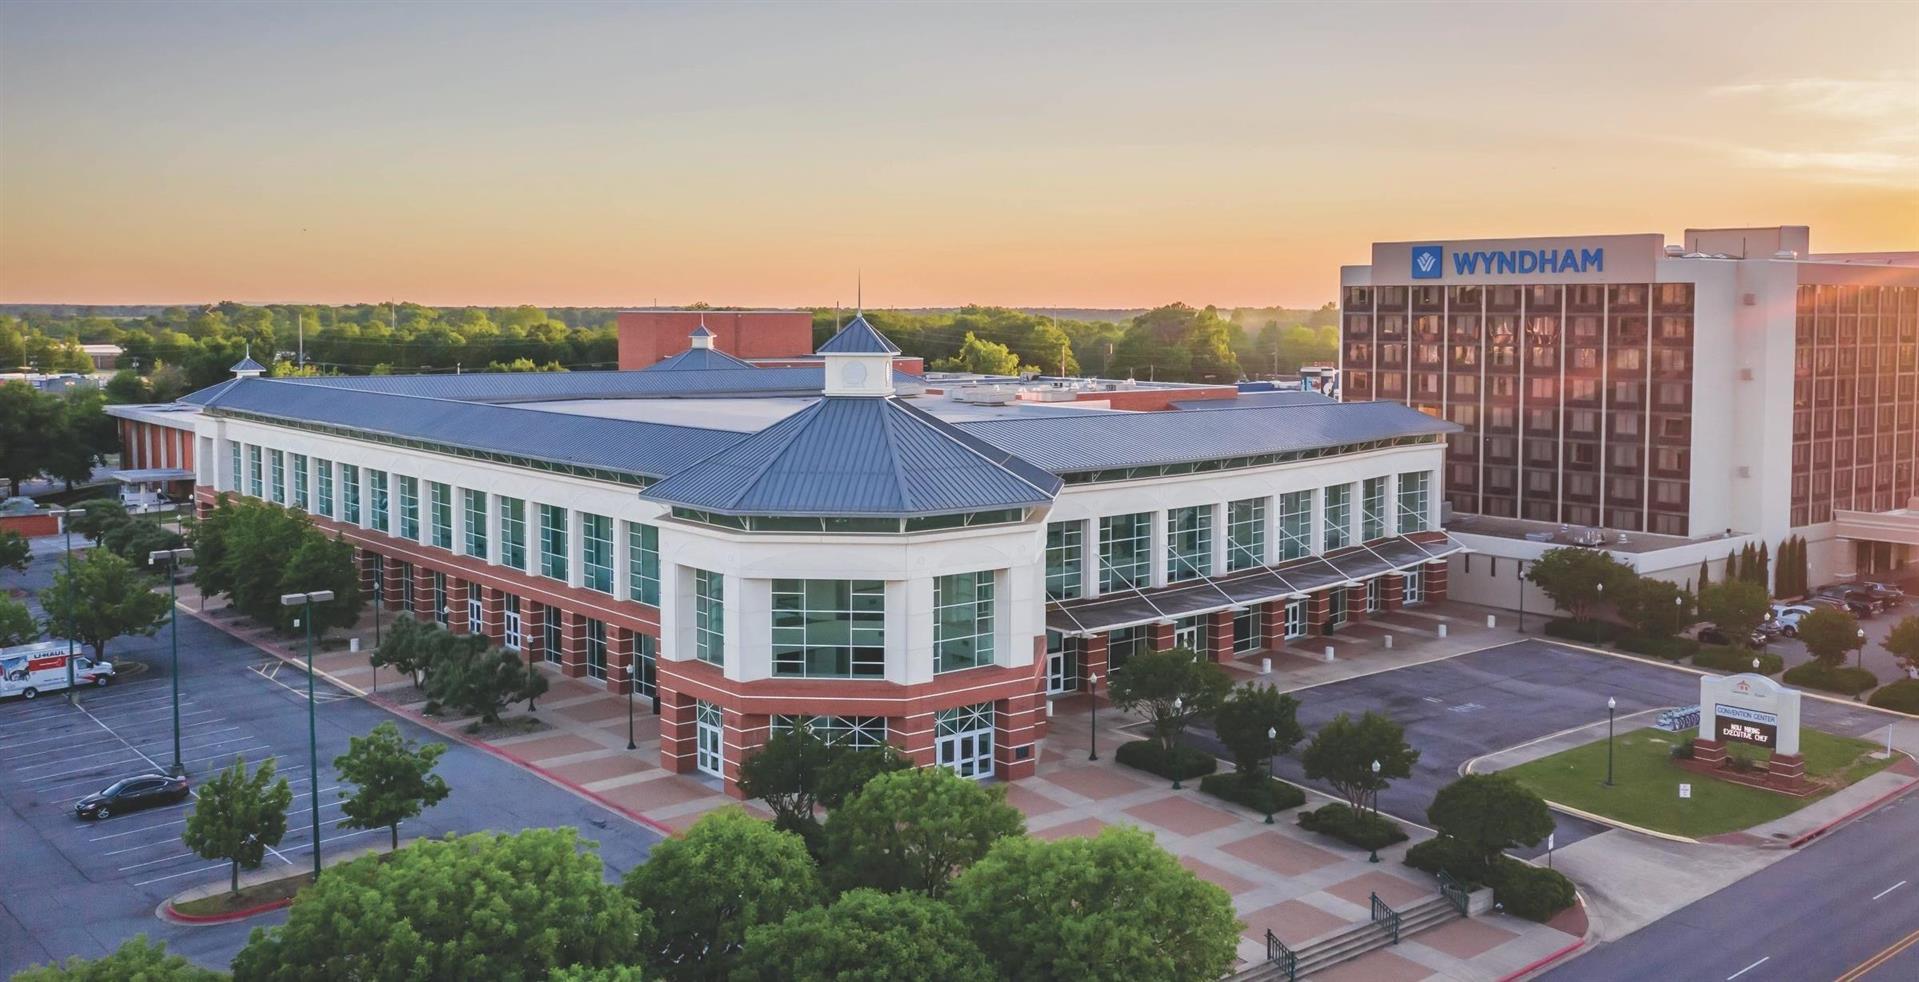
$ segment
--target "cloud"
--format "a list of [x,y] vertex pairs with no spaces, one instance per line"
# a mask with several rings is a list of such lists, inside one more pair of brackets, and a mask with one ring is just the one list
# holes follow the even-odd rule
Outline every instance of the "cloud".
[[1715,86],[1706,91],[1716,99],[1754,104],[1768,115],[1768,130],[1783,137],[1810,135],[1793,125],[1778,125],[1781,117],[1799,117],[1819,124],[1814,147],[1788,145],[1790,140],[1767,141],[1768,145],[1725,143],[1718,148],[1745,166],[1788,171],[1832,182],[1907,187],[1919,186],[1919,72],[1889,72],[1862,78],[1808,77]]

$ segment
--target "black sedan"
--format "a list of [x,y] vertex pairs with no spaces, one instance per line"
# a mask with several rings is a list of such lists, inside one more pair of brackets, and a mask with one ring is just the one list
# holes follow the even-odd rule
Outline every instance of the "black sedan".
[[[1707,626],[1698,630],[1695,636],[1696,640],[1703,644],[1733,647],[1732,639],[1716,627]],[[1764,631],[1756,629],[1748,635],[1744,646],[1754,650],[1764,649],[1771,639],[1770,635]]]
[[98,792],[87,796],[75,804],[75,816],[87,819],[106,819],[115,814],[183,801],[189,796],[189,784],[185,777],[175,777],[154,773],[125,778]]

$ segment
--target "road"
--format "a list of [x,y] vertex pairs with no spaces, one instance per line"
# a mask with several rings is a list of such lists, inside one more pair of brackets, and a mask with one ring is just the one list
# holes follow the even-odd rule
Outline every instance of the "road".
[[1622,979],[1684,979],[1777,982],[1845,978],[1851,970],[1904,942],[1910,945],[1855,978],[1886,981],[1919,979],[1919,858],[1919,795],[1909,794],[1798,850],[1795,854],[1731,886],[1694,903],[1625,938],[1596,948],[1546,975],[1551,982],[1611,982]]
[[[140,931],[168,941],[171,948],[208,967],[225,968],[254,926],[282,921],[284,913],[218,927],[184,927],[161,921],[153,913],[163,899],[193,885],[226,880],[226,866],[191,855],[178,839],[189,804],[149,810],[85,824],[70,814],[72,800],[127,774],[162,768],[171,761],[172,715],[169,694],[167,629],[151,638],[118,640],[107,653],[116,664],[139,660],[152,668],[103,689],[84,689],[78,712],[53,693],[29,704],[14,698],[0,703],[0,840],[6,855],[0,881],[0,978],[32,964],[76,954],[98,957]],[[286,835],[267,864],[292,870],[311,864],[310,794],[319,789],[323,854],[382,841],[386,832],[339,829],[339,783],[329,764],[350,739],[395,716],[320,682],[317,712],[320,774],[309,773],[303,674],[191,617],[180,618],[183,758],[196,782],[241,754],[251,766],[271,756],[296,793]],[[612,879],[643,860],[659,834],[490,755],[456,742],[437,766],[453,790],[444,801],[401,829],[403,836],[570,825],[597,844]],[[29,588],[45,585],[58,558],[39,558],[28,572]],[[401,720],[402,732],[423,742],[438,739],[429,730]]]

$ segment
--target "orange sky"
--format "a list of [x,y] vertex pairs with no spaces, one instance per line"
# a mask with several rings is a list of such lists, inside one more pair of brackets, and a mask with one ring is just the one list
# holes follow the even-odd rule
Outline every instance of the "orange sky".
[[1333,298],[1339,264],[1365,262],[1372,240],[1680,230],[1687,226],[1809,224],[1817,251],[1919,247],[1919,4],[1057,6],[795,5],[11,5],[0,6],[0,302],[416,301],[437,304],[850,304],[857,274],[869,306],[996,304],[1128,307],[1168,302],[1315,305]]

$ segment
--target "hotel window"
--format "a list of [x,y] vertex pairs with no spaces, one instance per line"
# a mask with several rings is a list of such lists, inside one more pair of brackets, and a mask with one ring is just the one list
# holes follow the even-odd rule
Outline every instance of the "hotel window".
[[607,664],[607,647],[606,628],[603,621],[589,618],[585,620],[586,671],[589,677],[603,681],[608,677]]
[[564,581],[568,578],[567,529],[566,508],[541,503],[539,507],[541,538],[541,572],[548,577]]
[[972,572],[935,578],[935,673],[941,673],[992,664],[994,653],[994,573],[990,571]]
[[1168,510],[1167,517],[1167,582],[1177,582],[1205,577],[1211,574],[1212,524],[1212,510],[1209,505]]
[[1152,513],[1135,513],[1102,518],[1100,522],[1100,579],[1102,591],[1144,587],[1150,585],[1151,565],[1150,546]]
[[389,494],[389,475],[385,471],[368,470],[369,506],[371,513],[371,526],[375,531],[388,532],[391,526],[391,516]]
[[886,745],[887,739],[886,717],[880,716],[813,716],[776,714],[771,717],[769,731],[772,735],[791,732],[803,726],[810,733],[830,745],[854,749],[876,749]]
[[1367,478],[1362,485],[1361,516],[1361,541],[1366,542],[1385,537],[1386,531],[1386,492],[1387,477]]
[[307,455],[293,454],[291,458],[292,470],[292,505],[303,510],[310,510],[311,506],[309,495],[309,461]]
[[1230,502],[1227,507],[1228,515],[1227,544],[1227,570],[1234,571],[1263,566],[1266,528],[1265,499],[1255,498]]
[[1262,645],[1262,638],[1260,632],[1260,616],[1257,608],[1249,608],[1236,613],[1233,620],[1234,635],[1232,648],[1235,653],[1243,653],[1258,650]]
[[695,653],[698,660],[716,665],[724,665],[724,591],[722,574],[694,568]]
[[1431,476],[1430,472],[1403,472],[1399,476],[1398,501],[1398,530],[1400,534],[1426,530],[1429,526],[1429,497]]
[[231,460],[230,483],[229,487],[236,492],[241,490],[244,481],[243,462],[243,449],[241,443],[229,441]]
[[462,488],[461,493],[464,523],[463,551],[465,555],[482,559],[487,558],[487,531],[486,492]]
[[774,579],[772,583],[771,606],[772,668],[775,676],[826,678],[881,678],[885,670],[884,631],[884,583],[876,581]]
[[398,536],[411,541],[420,541],[421,528],[419,482],[416,477],[396,476],[400,513]]
[[279,450],[272,450],[269,454],[271,469],[271,500],[276,503],[284,504],[286,500],[286,480],[285,453]]
[[609,594],[613,593],[613,524],[609,517],[581,512],[583,583],[587,588]]
[[1324,551],[1330,552],[1350,545],[1351,525],[1351,484],[1327,486],[1323,491],[1324,511]]
[[1282,562],[1307,556],[1312,553],[1312,491],[1298,491],[1281,495],[1278,500],[1278,558]]
[[316,494],[317,514],[331,519],[335,516],[334,475],[332,461],[316,458],[314,462],[316,483]]
[[660,559],[657,527],[641,523],[628,523],[629,578],[628,591],[630,600],[654,606],[660,603]]
[[428,482],[430,514],[431,545],[451,551],[453,547],[453,533],[452,490],[450,486],[439,482]]
[[264,498],[263,459],[262,448],[256,445],[247,447],[248,459],[249,495],[256,498]]
[[500,563],[517,570],[525,570],[527,566],[527,527],[524,500],[502,496],[498,499],[500,508],[500,534],[501,546]]
[[341,464],[342,503],[341,520],[346,523],[356,525],[361,524],[361,492],[360,469],[357,465]]
[[1047,528],[1046,553],[1046,583],[1047,599],[1053,601],[1069,600],[1081,596],[1083,571],[1083,527],[1079,521],[1051,522]]

